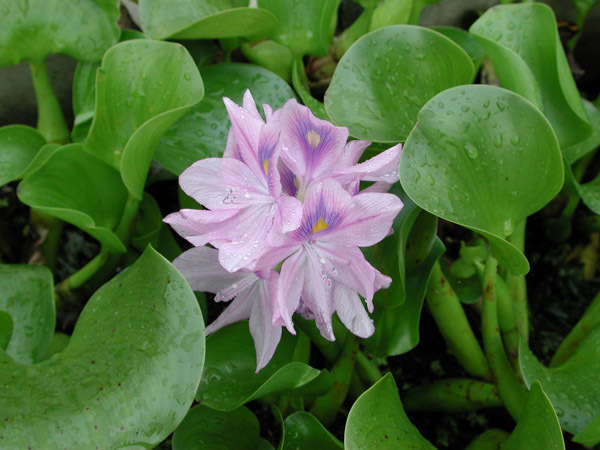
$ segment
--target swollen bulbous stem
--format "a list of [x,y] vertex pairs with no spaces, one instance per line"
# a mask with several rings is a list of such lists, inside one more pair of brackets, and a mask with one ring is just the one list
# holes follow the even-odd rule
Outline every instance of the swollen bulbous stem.
[[426,295],[427,304],[434,319],[450,350],[464,369],[473,376],[485,380],[491,380],[492,378],[488,363],[482,349],[473,332],[460,301],[443,273],[439,262],[436,262],[433,267]]
[[53,143],[64,144],[70,142],[70,135],[58,100],[50,83],[45,64],[45,62],[37,63],[30,62],[30,69],[37,102],[38,113],[37,128],[48,143]]

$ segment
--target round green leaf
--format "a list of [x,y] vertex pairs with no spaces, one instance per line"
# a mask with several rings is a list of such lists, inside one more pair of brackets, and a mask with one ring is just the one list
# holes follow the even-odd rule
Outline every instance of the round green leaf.
[[600,327],[596,327],[583,341],[579,347],[569,359],[558,367],[550,368],[544,367],[531,352],[525,343],[521,342],[519,353],[519,363],[525,382],[529,388],[537,380],[541,383],[543,390],[548,396],[554,407],[562,428],[570,433],[577,434],[586,428],[600,413],[600,380],[598,376],[600,369]]
[[541,208],[557,194],[563,184],[563,164],[556,138],[548,121],[535,106],[518,95],[497,87],[472,85],[453,88],[439,94],[428,102],[419,113],[419,121],[411,133],[404,147],[400,165],[400,180],[408,195],[422,208],[438,216],[471,229],[486,236],[501,264],[513,272],[522,274],[528,272],[528,264],[524,255],[504,239],[512,233],[516,225]]
[[185,280],[173,266],[150,247],[132,267],[118,275],[94,294],[82,312],[67,348],[46,361],[32,366],[18,365],[0,351],[0,437],[3,448],[90,448],[153,447],[164,439],[184,417],[191,404],[200,379],[204,356],[203,320],[196,299]]
[[272,39],[291,49],[295,56],[301,57],[305,55],[324,56],[328,55],[328,50],[334,30],[331,26],[332,21],[336,19],[339,0],[305,0],[301,2],[293,0],[257,0],[258,6],[272,12],[277,20],[277,25],[269,35]]
[[12,335],[7,347],[5,347],[6,353],[19,363],[30,364],[40,361],[45,354],[53,336],[55,327],[55,312],[53,276],[49,269],[44,266],[28,265],[0,265],[0,310],[8,313],[12,319],[13,326]]
[[141,200],[147,174],[156,145],[164,132],[202,98],[204,92],[201,78],[193,60],[185,48],[178,44],[143,39],[123,42],[112,47],[105,55],[97,74],[95,114],[89,135],[85,143],[86,150],[119,170],[125,186],[135,198]]
[[34,158],[40,148],[46,144],[44,137],[35,129],[24,125],[11,125],[0,128],[0,187],[22,177],[26,169]]
[[245,90],[250,89],[257,105],[268,104],[275,109],[280,108],[289,99],[294,97],[294,93],[286,82],[278,76],[263,68],[248,64],[220,64],[201,69],[206,92],[204,98],[166,132],[158,144],[155,154],[156,161],[175,174],[179,174],[196,161],[209,157],[221,157],[225,148],[230,122],[223,100],[224,95],[240,105]]
[[348,127],[351,135],[357,138],[381,142],[393,142],[404,141],[417,120],[417,113],[430,98],[447,88],[471,82],[474,72],[473,64],[465,51],[445,36],[430,29],[406,25],[399,25],[379,29],[364,36],[354,43],[341,59],[325,96],[325,107],[329,115],[337,125]]
[[198,0],[194,1],[182,0],[171,0],[167,2],[160,0],[140,0],[140,16],[142,27],[145,33],[154,39],[213,39],[239,37],[260,34],[264,35],[274,28],[276,24],[276,18],[270,12],[259,8],[249,8],[247,0]]
[[219,449],[254,450],[259,446],[260,430],[259,423],[255,415],[245,407],[226,412],[215,410],[203,405],[197,405],[189,410],[185,418],[173,433],[172,444],[172,450],[206,450]]
[[344,448],[342,443],[336,438],[311,414],[303,411],[289,415],[285,420],[283,424],[283,436],[281,446],[281,450],[292,450],[314,448],[321,450],[339,450]]
[[296,339],[291,335],[284,332],[275,354],[267,366],[257,373],[254,343],[250,334],[247,321],[242,321],[218,330],[207,339],[207,352],[204,374],[196,398],[201,403],[221,411],[231,411],[250,401],[270,394],[281,393],[289,395],[321,395],[329,391],[332,383],[331,376],[327,370],[320,371],[300,362],[291,362]]
[[117,22],[120,12],[118,0],[0,0],[0,8],[3,24],[0,28],[0,67],[14,65],[26,60],[36,63],[42,63],[49,54],[59,53],[68,55],[78,60],[91,61],[99,60],[106,49],[117,41],[119,34]]
[[432,29],[444,35],[449,38],[465,50],[470,57],[475,67],[475,72],[478,71],[485,56],[485,51],[481,45],[472,34],[460,28],[449,26],[436,26],[431,28]]
[[556,414],[550,401],[542,389],[540,383],[536,381],[532,384],[530,393],[524,408],[519,418],[517,425],[510,436],[502,445],[503,450],[541,449],[548,450],[564,450],[565,446],[561,428]]
[[344,437],[345,449],[387,448],[436,449],[419,432],[415,426],[410,422],[403,409],[393,376],[388,373],[358,398],[350,410],[346,425]]
[[18,192],[19,199],[24,203],[43,212],[71,223],[85,231],[102,243],[108,250],[117,252],[125,251],[125,247],[113,231],[119,221],[127,196],[126,190],[116,170],[84,151],[82,144],[71,144],[55,150],[41,167],[28,175],[19,185]]
[[554,13],[550,7],[542,3],[523,3],[512,5],[502,5],[489,9],[471,26],[470,31],[481,43],[492,63],[502,86],[525,97],[537,105],[544,113],[552,125],[562,147],[572,145],[584,139],[591,134],[591,127],[580,96],[572,76],[558,33]]

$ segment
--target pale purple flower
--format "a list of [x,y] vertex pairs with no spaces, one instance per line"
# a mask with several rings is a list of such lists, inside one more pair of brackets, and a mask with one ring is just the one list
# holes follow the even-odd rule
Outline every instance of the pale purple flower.
[[249,319],[249,329],[255,343],[256,350],[257,366],[256,372],[263,368],[271,359],[281,338],[282,326],[273,324],[273,302],[279,273],[270,270],[256,273],[252,272],[240,271],[233,273],[227,271],[218,263],[217,250],[204,246],[193,248],[185,252],[173,261],[174,265],[184,276],[194,291],[215,293],[215,301],[233,301],[205,331],[208,335],[227,325],[243,320]]
[[279,307],[275,308],[275,323],[286,326],[290,332],[294,332],[292,316],[298,307],[301,299],[305,307],[311,311],[323,336],[330,340],[334,340],[331,317],[335,311],[344,325],[356,335],[365,338],[374,332],[372,320],[367,315],[359,294],[366,300],[368,310],[372,313],[374,292],[390,285],[391,279],[381,274],[366,261],[359,247],[374,245],[387,235],[395,217],[402,207],[402,203],[396,195],[383,193],[363,193],[352,196],[335,180],[327,179],[310,185],[306,195],[301,224],[297,230],[286,234],[286,241],[280,246],[266,253],[258,264],[267,268],[286,258],[281,268],[276,299]]
[[273,114],[273,118],[281,123],[282,135],[282,150],[280,166],[281,180],[285,193],[303,198],[310,184],[327,178],[335,179],[352,193],[358,192],[358,184],[361,180],[378,182],[379,190],[398,181],[398,165],[401,152],[401,144],[396,145],[374,157],[360,164],[358,162],[365,149],[371,144],[367,141],[357,140],[347,143],[348,129],[344,127],[337,127],[329,122],[315,117],[308,107],[299,104],[295,99],[291,99],[284,106]]
[[219,249],[219,261],[224,268],[231,272],[244,268],[253,269],[257,260],[268,247],[281,241],[283,233],[296,229],[300,222],[302,205],[294,196],[282,195],[279,174],[277,169],[280,150],[280,128],[276,121],[264,122],[258,113],[249,91],[246,92],[243,109],[226,98],[225,102],[232,122],[227,151],[229,157],[204,159],[195,163],[180,175],[180,185],[184,192],[204,206],[207,210],[195,210],[185,209],[167,216],[164,220],[191,243],[197,246],[210,243]]

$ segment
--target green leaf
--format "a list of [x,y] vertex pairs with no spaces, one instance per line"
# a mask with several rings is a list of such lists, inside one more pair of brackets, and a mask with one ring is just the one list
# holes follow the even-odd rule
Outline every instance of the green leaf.
[[219,64],[202,69],[202,76],[205,84],[206,94],[201,102],[194,106],[191,110],[169,129],[159,143],[155,155],[156,161],[175,174],[179,174],[196,161],[209,157],[221,157],[225,148],[230,122],[223,100],[224,95],[240,105],[245,90],[249,88],[257,104],[268,104],[275,109],[279,108],[289,99],[294,97],[294,93],[285,81],[268,70],[249,64]]
[[527,98],[542,110],[552,125],[562,148],[570,146],[588,137],[591,133],[590,123],[571,73],[556,27],[556,19],[550,7],[541,3],[525,3],[521,4],[497,6],[488,10],[471,26],[470,31],[481,43],[492,63],[502,86]]
[[296,339],[285,332],[272,359],[266,367],[256,374],[256,359],[253,339],[250,334],[247,320],[220,329],[207,339],[207,351],[205,369],[196,399],[203,404],[222,411],[231,411],[252,400],[271,394],[302,395],[322,395],[331,389],[331,375],[326,370],[320,371],[300,362],[291,362]]
[[70,336],[60,332],[55,332],[51,340],[45,355],[44,356],[43,360],[49,359],[55,354],[62,352],[67,346],[70,340]]
[[478,71],[485,56],[485,51],[481,45],[472,34],[460,28],[449,26],[435,26],[430,28],[444,35],[453,41],[466,51],[473,63],[475,68],[475,73]]
[[119,221],[127,197],[128,196],[117,171],[85,152],[81,144],[70,144],[54,151],[40,168],[26,176],[19,185],[18,192],[19,199],[29,206],[52,216],[66,221],[82,229],[106,246],[107,250],[118,252],[125,251],[125,247],[113,231]]
[[161,228],[163,224],[162,219],[162,214],[158,205],[151,195],[144,193],[143,199],[140,206],[140,210],[134,224],[134,229],[131,240],[131,245],[141,253],[149,243],[154,247],[158,247]]
[[600,145],[600,111],[590,102],[584,100],[583,103],[586,111],[590,119],[593,131],[591,135],[587,138],[570,146],[561,149],[564,156],[567,161],[572,164],[595,149]]
[[280,446],[283,450],[290,450],[314,448],[321,450],[335,450],[344,449],[343,444],[328,431],[314,416],[307,412],[301,411],[292,414],[286,418],[283,424],[283,434]]
[[272,12],[278,21],[275,29],[268,35],[274,40],[290,48],[297,58],[305,55],[324,56],[328,55],[328,48],[333,35],[331,24],[337,14],[338,0],[306,0],[299,2],[292,0],[257,0],[258,6]]
[[0,0],[0,9],[4,24],[0,29],[0,67],[14,65],[26,60],[36,63],[42,63],[49,54],[61,53],[83,61],[98,61],[105,51],[118,40],[119,32],[117,23],[120,13],[118,0]]
[[313,114],[318,117],[325,120],[330,120],[325,109],[323,104],[312,96],[308,85],[308,81],[303,62],[301,58],[296,58],[293,63],[291,75],[292,79],[292,84],[295,90],[298,94],[303,104],[310,108]]
[[353,137],[380,142],[393,142],[404,141],[417,120],[417,113],[430,98],[447,88],[471,82],[474,74],[473,63],[464,50],[445,36],[426,28],[404,25],[398,25],[380,29],[365,35],[353,44],[339,62],[330,85],[325,95],[325,108],[336,125],[348,127]]
[[572,440],[575,442],[581,443],[587,447],[592,447],[600,443],[600,414],[591,422],[580,432],[575,435]]
[[171,0],[167,2],[160,0],[139,0],[141,25],[145,33],[154,39],[214,39],[238,37],[257,35],[265,35],[276,26],[277,21],[271,12],[258,8],[249,8],[247,0],[198,0],[194,1],[182,0]]
[[536,380],[540,381],[543,389],[551,401],[563,429],[573,434],[577,434],[586,428],[600,413],[600,380],[597,375],[600,370],[600,327],[596,327],[583,341],[579,347],[569,359],[558,367],[547,368],[542,365],[523,342],[521,342],[519,352],[519,363],[526,384],[529,388]]
[[190,409],[182,422],[173,433],[172,450],[198,450],[225,449],[254,450],[259,446],[260,428],[259,423],[255,415],[245,407],[226,412],[215,410],[203,405],[198,405]]
[[358,398],[350,410],[346,425],[344,438],[345,448],[350,450],[372,448],[372,449],[399,448],[424,449],[436,449],[419,432],[415,426],[410,422],[403,409],[393,376],[388,373]]
[[550,401],[542,389],[540,383],[536,381],[531,386],[531,390],[524,408],[519,418],[517,425],[509,437],[502,446],[502,450],[542,449],[547,450],[564,450],[565,446],[561,429],[557,416]]
[[5,351],[10,341],[13,330],[13,321],[11,315],[4,311],[0,311],[0,349]]
[[563,184],[563,164],[556,138],[548,121],[535,106],[518,95],[500,88],[485,85],[455,87],[439,94],[428,102],[419,113],[419,121],[405,144],[400,165],[400,180],[408,195],[422,208],[437,216],[471,229],[485,236],[490,242],[493,252],[502,265],[514,273],[525,274],[529,269],[527,260],[521,252],[504,238],[510,235],[519,223],[541,208],[557,194]]
[[265,40],[255,43],[242,43],[240,48],[245,57],[252,63],[265,68],[278,75],[288,83],[291,81],[292,63],[293,59],[291,50],[287,47],[271,40]]
[[9,314],[13,322],[12,336],[5,350],[17,363],[30,364],[40,361],[45,354],[53,336],[55,327],[54,283],[51,271],[44,266],[28,265],[0,265],[0,310]]
[[32,366],[18,364],[0,354],[0,436],[6,448],[90,448],[153,447],[164,439],[184,417],[191,404],[200,379],[204,356],[203,320],[195,298],[186,281],[172,265],[149,247],[132,267],[118,275],[96,292],[89,301],[80,316],[67,349],[46,361]]
[[44,138],[36,129],[23,125],[11,125],[0,128],[0,186],[21,178],[29,165],[41,147],[47,143]]
[[202,81],[193,60],[185,48],[179,44],[147,40],[127,41],[116,45],[106,52],[97,74],[95,114],[90,132],[85,144],[86,150],[119,170],[125,186],[136,199],[141,200],[147,173],[150,166],[156,145],[165,131],[203,97]]

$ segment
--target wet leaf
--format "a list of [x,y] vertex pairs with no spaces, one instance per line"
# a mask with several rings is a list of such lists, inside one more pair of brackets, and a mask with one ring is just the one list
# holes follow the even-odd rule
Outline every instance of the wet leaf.
[[302,411],[291,414],[287,417],[283,423],[283,434],[280,446],[282,450],[294,450],[312,448],[317,448],[320,450],[338,450],[344,448],[343,444],[328,431],[314,416],[307,412]]
[[0,351],[0,410],[3,418],[0,422],[0,435],[8,448],[94,448],[117,448],[129,446],[153,447],[170,434],[184,417],[191,404],[200,379],[204,357],[203,321],[196,299],[185,280],[173,266],[150,247],[134,265],[114,278],[97,291],[88,302],[80,316],[70,341],[65,350],[46,361],[30,366],[18,365]]
[[432,30],[414,26],[398,25],[380,29],[366,35],[356,41],[340,60],[325,96],[325,107],[329,115],[337,125],[348,127],[353,137],[379,142],[393,142],[404,141],[417,121],[417,114],[423,105],[435,95],[448,88],[471,82],[474,74],[474,68],[470,58],[463,49],[446,37]]
[[23,125],[11,125],[0,128],[0,186],[21,178],[41,147],[47,143],[44,138],[36,129]]
[[435,26],[430,28],[444,35],[453,41],[466,51],[473,63],[475,68],[475,73],[478,71],[485,56],[485,51],[481,45],[472,34],[460,28],[449,26]]
[[540,209],[557,194],[563,184],[563,165],[556,138],[548,122],[534,105],[512,92],[497,87],[472,85],[448,89],[430,100],[419,113],[419,121],[404,146],[400,167],[401,182],[408,195],[422,208],[437,216],[472,229],[488,238],[494,253],[502,265],[512,272],[523,274],[529,270],[528,262],[522,253],[505,239],[521,221]]

